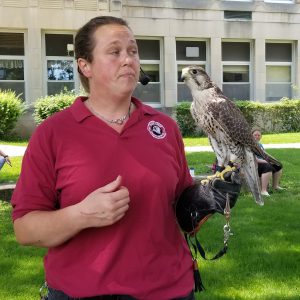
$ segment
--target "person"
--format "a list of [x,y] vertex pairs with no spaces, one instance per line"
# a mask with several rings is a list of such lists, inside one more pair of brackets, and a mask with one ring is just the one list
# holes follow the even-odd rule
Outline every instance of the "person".
[[175,299],[194,300],[193,262],[190,251],[175,217],[174,204],[183,190],[193,184],[186,161],[183,142],[176,122],[168,116],[144,104],[132,96],[139,78],[140,66],[137,43],[129,26],[125,20],[110,16],[100,16],[92,19],[79,29],[75,38],[75,55],[81,82],[87,93],[87,97],[78,97],[70,107],[50,117],[37,127],[30,140],[23,159],[21,173],[12,198],[14,229],[17,241],[21,244],[48,248],[44,261],[45,275],[48,288],[47,300],[80,299],[157,299],[164,300]]
[[[264,196],[270,196],[268,189],[269,183],[272,177],[272,186],[273,190],[283,190],[283,188],[279,185],[282,174],[282,166],[278,166],[274,164],[272,164],[268,162],[261,157],[256,157],[257,162],[258,166],[258,172],[259,176],[261,179],[261,194]],[[258,143],[260,147],[264,149],[263,145],[260,142],[262,135],[260,130],[256,129],[255,128],[252,132],[254,138]]]
[[9,166],[12,166],[9,156],[4,152],[0,149],[0,171],[6,162]]

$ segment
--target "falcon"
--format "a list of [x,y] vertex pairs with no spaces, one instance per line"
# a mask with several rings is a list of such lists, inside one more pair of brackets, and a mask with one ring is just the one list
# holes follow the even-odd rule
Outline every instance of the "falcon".
[[258,144],[252,136],[251,129],[245,118],[239,109],[232,100],[226,97],[218,86],[212,81],[203,68],[196,66],[190,66],[182,69],[182,78],[191,91],[193,100],[191,106],[191,113],[196,123],[208,136],[209,140],[217,159],[219,170],[224,170],[214,175],[222,177],[225,172],[239,168],[257,204],[262,205],[264,204],[261,194],[260,183],[257,168],[256,155],[264,159],[277,165],[282,165],[277,160],[265,152]]

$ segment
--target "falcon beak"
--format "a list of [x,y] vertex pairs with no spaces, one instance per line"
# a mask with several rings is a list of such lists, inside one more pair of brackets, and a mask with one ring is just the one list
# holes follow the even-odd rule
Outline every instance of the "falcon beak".
[[189,73],[188,72],[189,68],[187,67],[185,68],[183,68],[182,71],[181,76],[181,80],[185,81],[185,80],[187,77]]

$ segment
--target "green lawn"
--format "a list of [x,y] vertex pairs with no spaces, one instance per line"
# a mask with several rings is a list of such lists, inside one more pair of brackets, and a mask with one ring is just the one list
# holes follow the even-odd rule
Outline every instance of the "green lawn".
[[[264,134],[261,142],[264,144],[268,144],[295,143],[299,143],[300,141],[300,132],[295,132],[297,133],[284,133],[268,134]],[[195,137],[191,138],[184,138],[185,147],[186,146],[204,146],[209,145],[209,142],[207,137]]]
[[[230,238],[228,253],[220,259],[215,261],[205,261],[199,257],[199,262],[202,278],[206,291],[196,296],[200,300],[289,300],[300,299],[300,229],[299,221],[300,201],[300,149],[271,149],[267,151],[283,162],[284,172],[281,185],[288,189],[281,192],[274,192],[271,197],[265,199],[265,204],[262,208],[256,204],[248,193],[243,192],[232,212],[230,224],[234,235]],[[15,241],[10,217],[11,209],[8,203],[0,201],[0,300],[27,300],[38,299],[38,290],[43,281],[43,270],[42,259],[46,250],[19,246]],[[219,214],[213,216],[202,228],[198,234],[199,239],[210,257],[222,247],[224,218]],[[208,172],[206,165],[210,165],[214,157],[213,152],[187,153],[188,164],[196,168],[197,173]],[[21,162],[21,158],[15,158],[15,166]],[[10,177],[12,180],[17,177],[19,167],[15,174]]]
[[10,159],[12,163],[12,167],[11,168],[8,164],[4,164],[4,165],[0,172],[0,183],[7,182],[15,182],[17,179],[20,173],[22,158],[23,157],[10,157]]
[[[283,162],[284,166],[284,173],[281,185],[288,189],[282,192],[274,192],[270,198],[266,198],[264,207],[259,207],[248,193],[244,193],[240,196],[236,206],[232,211],[231,228],[234,234],[230,239],[228,253],[220,259],[215,261],[205,261],[199,257],[199,264],[201,268],[201,273],[206,289],[197,299],[206,300],[227,300],[231,299],[256,300],[265,300],[300,299],[300,228],[299,224],[300,198],[300,149],[276,149],[267,151]],[[216,215],[205,224],[198,235],[203,247],[207,250],[209,258],[222,248],[222,230],[224,223],[224,218],[220,215]],[[206,170],[205,166],[211,162],[214,157],[213,153],[191,153],[187,154],[189,165],[196,166],[198,170]]]

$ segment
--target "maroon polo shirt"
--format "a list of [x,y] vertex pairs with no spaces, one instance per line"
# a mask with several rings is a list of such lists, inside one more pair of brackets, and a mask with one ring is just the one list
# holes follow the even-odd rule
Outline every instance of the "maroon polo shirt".
[[187,295],[194,288],[192,262],[189,250],[176,222],[173,206],[175,200],[184,188],[192,183],[184,153],[184,148],[178,128],[174,120],[133,98],[136,108],[126,123],[122,132],[118,133],[90,112],[83,103],[85,97],[78,97],[70,107],[50,117],[40,125],[32,136],[23,159],[21,174],[12,198],[14,220],[34,210],[53,210],[78,203],[94,190],[112,181],[120,174],[123,179],[122,185],[128,188],[130,195],[130,206],[125,216],[118,222],[110,226],[99,228],[91,228],[84,230],[60,246],[49,249],[44,261],[47,282],[51,287],[63,291],[73,297],[85,297],[108,294],[127,294],[140,299],[152,299],[166,300]]

